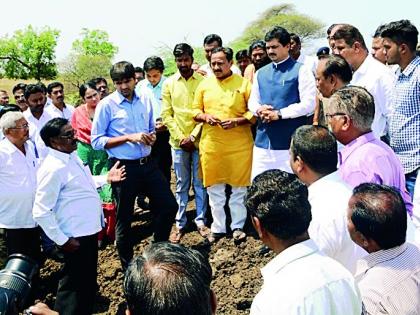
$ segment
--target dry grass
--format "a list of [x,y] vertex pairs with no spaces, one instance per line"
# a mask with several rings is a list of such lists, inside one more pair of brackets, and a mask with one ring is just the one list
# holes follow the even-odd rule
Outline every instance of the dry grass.
[[[22,82],[28,84],[38,82],[35,80],[30,80],[12,79],[0,79],[0,89],[6,90],[11,97],[13,98],[12,90],[15,85]],[[45,81],[44,84],[48,84],[49,82]]]

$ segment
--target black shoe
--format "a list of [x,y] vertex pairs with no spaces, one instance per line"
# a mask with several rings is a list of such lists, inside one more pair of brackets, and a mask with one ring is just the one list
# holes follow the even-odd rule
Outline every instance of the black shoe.
[[150,206],[148,202],[145,199],[146,197],[142,195],[141,195],[137,197],[137,206],[142,209],[145,210],[150,210]]
[[264,256],[269,253],[271,249],[268,246],[264,245],[259,249],[259,252],[258,252],[260,256]]
[[61,262],[60,263],[64,262],[64,255],[60,249],[56,246],[55,246],[51,249],[45,252],[46,257],[51,259],[57,262]]

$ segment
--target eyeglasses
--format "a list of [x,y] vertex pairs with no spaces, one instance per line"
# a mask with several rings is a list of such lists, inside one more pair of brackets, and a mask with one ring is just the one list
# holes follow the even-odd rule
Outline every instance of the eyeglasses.
[[75,132],[68,132],[70,133],[65,133],[67,134],[56,136],[59,138],[63,139],[70,140],[74,139],[75,135]]
[[325,114],[325,117],[328,119],[330,119],[336,116],[344,116],[348,114],[344,113],[341,113],[337,112],[339,113],[327,114]]
[[17,126],[9,129],[29,129],[29,124],[24,124],[20,126]]

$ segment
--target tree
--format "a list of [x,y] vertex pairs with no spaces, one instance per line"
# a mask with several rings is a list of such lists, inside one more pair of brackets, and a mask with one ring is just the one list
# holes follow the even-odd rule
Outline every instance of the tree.
[[86,29],[88,28],[83,28],[81,34],[82,38],[74,41],[72,45],[73,50],[76,54],[84,56],[103,56],[112,59],[118,51],[118,47],[109,42],[109,35],[104,31],[96,29],[92,30]]
[[72,50],[69,56],[64,61],[60,63],[60,79],[67,85],[70,90],[78,89],[80,85],[95,77],[109,77],[109,71],[112,65],[112,60],[119,48],[109,41],[109,37],[106,31],[98,30],[91,30],[84,28],[81,33],[81,38],[74,41],[72,45]]
[[252,42],[260,39],[264,39],[266,33],[275,26],[282,26],[290,32],[297,34],[301,38],[302,42],[318,38],[322,35],[322,30],[324,26],[321,22],[308,16],[296,12],[292,4],[281,4],[283,5],[274,6],[268,9],[264,12],[254,21],[247,26],[241,35],[230,44],[230,47],[236,51],[242,49],[247,49]]
[[0,39],[0,72],[2,76],[14,79],[35,79],[39,81],[42,79],[53,79],[57,74],[57,70],[55,60],[55,50],[60,31],[46,27],[38,31],[30,25],[25,30],[17,30],[12,37],[5,36]]

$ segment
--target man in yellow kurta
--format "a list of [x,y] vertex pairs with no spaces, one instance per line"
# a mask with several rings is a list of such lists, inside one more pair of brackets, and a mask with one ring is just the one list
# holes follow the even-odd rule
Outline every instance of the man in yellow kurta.
[[246,192],[246,187],[250,185],[253,140],[250,127],[253,120],[253,114],[248,110],[247,105],[251,89],[250,82],[238,75],[232,73],[231,69],[233,53],[230,48],[217,47],[213,50],[211,56],[211,66],[215,76],[208,78],[201,82],[196,91],[193,107],[193,114],[195,121],[204,122],[199,147],[201,167],[203,178],[203,185],[207,188],[213,219],[208,241],[213,243],[222,237],[226,232],[224,205],[226,200],[225,189],[226,184],[232,185],[232,193],[229,202],[232,220],[231,227],[233,234],[234,242],[241,242],[246,236],[242,229],[245,222],[247,213],[244,204],[244,199]]
[[201,236],[207,237],[209,230],[205,225],[205,215],[207,208],[207,198],[206,191],[199,176],[199,155],[195,145],[198,141],[198,136],[201,130],[201,124],[197,124],[193,119],[192,112],[192,105],[195,91],[203,77],[191,69],[194,51],[191,46],[185,43],[181,43],[176,45],[173,52],[176,64],[179,71],[165,81],[162,93],[162,109],[161,116],[170,133],[170,144],[172,148],[172,157],[176,179],[176,196],[179,208],[176,217],[176,227],[170,235],[170,241],[173,243],[179,243],[184,234],[187,221],[186,211],[187,211],[188,196],[192,177],[192,182],[195,196],[196,212],[197,214],[194,221]]

